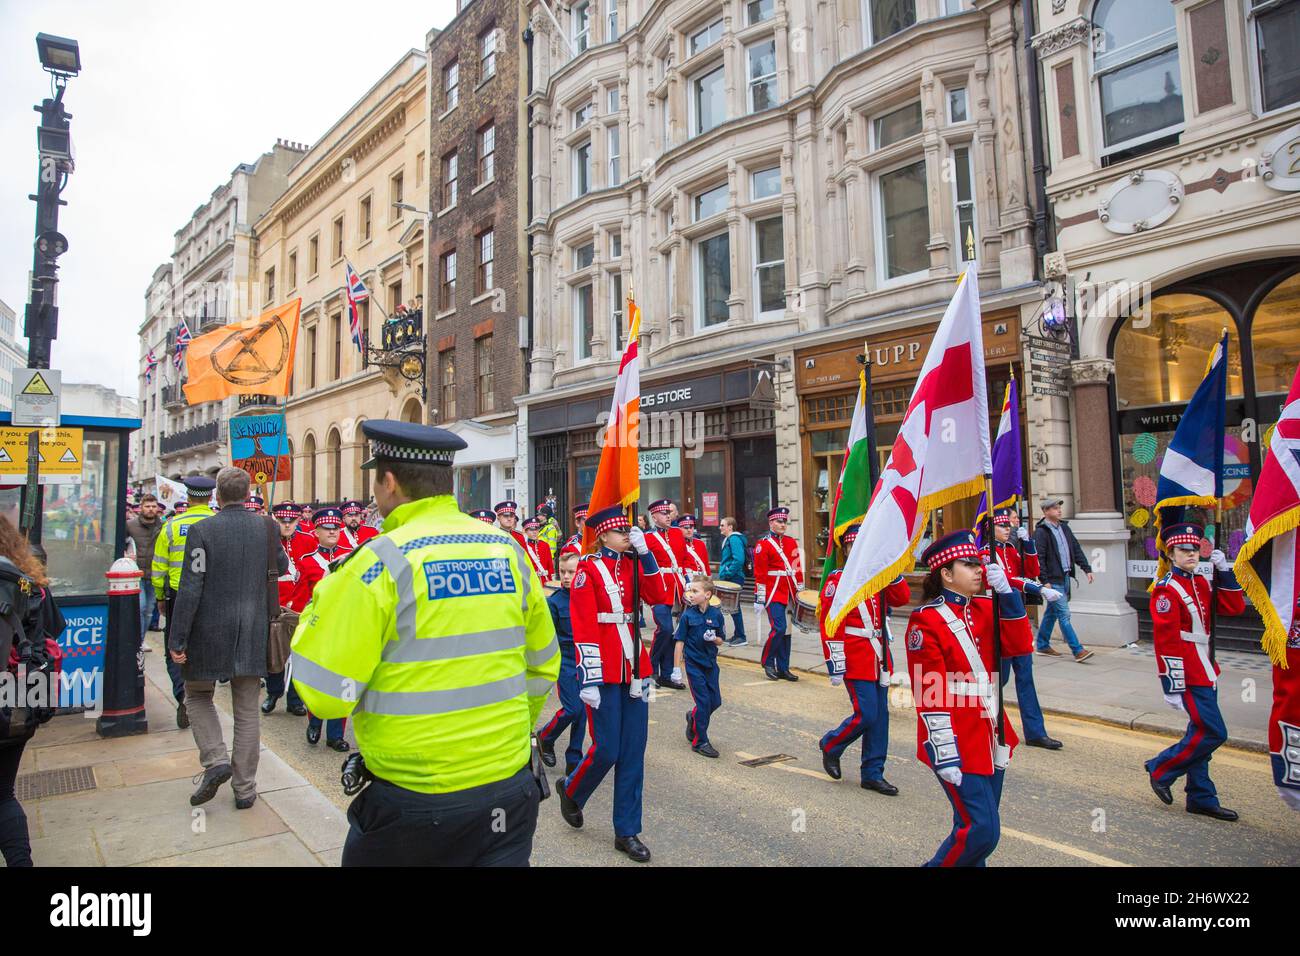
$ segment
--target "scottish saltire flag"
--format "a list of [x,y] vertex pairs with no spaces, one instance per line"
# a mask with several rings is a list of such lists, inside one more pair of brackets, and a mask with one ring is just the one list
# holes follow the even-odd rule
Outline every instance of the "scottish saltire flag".
[[177,331],[173,359],[173,366],[179,373],[184,363],[184,354],[192,338],[191,334],[184,317],[182,315]]
[[152,375],[158,364],[155,354],[154,349],[151,347],[146,357],[146,362],[145,375],[146,383],[151,383],[152,379]]
[[1246,528],[1247,538],[1235,560],[1234,567],[1237,577],[1264,621],[1263,646],[1275,664],[1285,666],[1287,641],[1300,627],[1296,604],[1300,597],[1300,556],[1297,545],[1297,529],[1300,525],[1300,372],[1298,368],[1278,421],[1271,434],[1252,501]]
[[[1226,407],[1228,334],[1226,329],[1208,359],[1204,378],[1189,402],[1161,462],[1158,478],[1154,528],[1158,548],[1161,527],[1180,520],[1185,506],[1215,507],[1223,494],[1224,440]],[[1161,549],[1156,578],[1162,578],[1169,570],[1169,559]]]
[[869,502],[870,490],[873,486],[874,417],[868,377],[865,370],[859,374],[860,386],[851,422],[847,445],[830,514],[831,533],[823,569],[823,579],[837,566],[836,547],[849,526],[862,520]]
[[369,291],[359,275],[354,269],[349,261],[345,261],[346,282],[345,289],[349,307],[349,320],[351,337],[359,352],[363,347],[363,340],[360,315],[358,307],[359,303],[368,299],[370,295]]
[[932,510],[979,493],[992,469],[979,294],[973,262],[963,274],[935,334],[885,468],[876,484],[830,609],[826,630],[833,634],[855,606],[883,588],[900,573],[913,567],[915,548],[926,527]]
[[[993,509],[1015,505],[1024,494],[1023,481],[1023,463],[1018,414],[1018,391],[1013,372],[1005,391],[998,431],[992,445],[992,488],[994,499]],[[989,514],[986,492],[981,494],[975,528],[982,537],[985,517]]]

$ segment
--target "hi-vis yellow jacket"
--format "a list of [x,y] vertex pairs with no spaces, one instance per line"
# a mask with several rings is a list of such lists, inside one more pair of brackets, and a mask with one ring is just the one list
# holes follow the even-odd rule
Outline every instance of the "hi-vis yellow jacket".
[[384,521],[383,534],[365,543],[319,582],[301,618],[291,644],[292,679],[310,711],[323,719],[354,716],[356,738],[367,765],[376,776],[407,789],[429,793],[458,791],[508,778],[526,766],[530,755],[530,734],[559,672],[560,653],[544,591],[524,552],[504,532],[462,513],[450,495],[401,504]]
[[216,514],[209,504],[191,507],[181,514],[168,519],[159,531],[156,539],[151,570],[151,582],[157,598],[162,600],[168,590],[174,595],[179,589],[186,537],[190,526],[198,521]]

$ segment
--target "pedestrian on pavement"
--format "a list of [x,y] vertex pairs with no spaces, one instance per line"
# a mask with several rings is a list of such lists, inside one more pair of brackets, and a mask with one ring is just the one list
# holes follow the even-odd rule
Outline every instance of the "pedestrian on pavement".
[[[137,568],[147,575],[152,573],[154,545],[162,526],[159,501],[153,494],[145,494],[141,500],[136,514],[126,520],[126,531],[134,546]],[[143,650],[150,650],[145,642],[145,637],[157,608],[157,598],[153,587],[146,585],[140,588],[139,602],[140,606],[140,643]]]
[[[25,538],[6,517],[0,516],[0,601],[12,609],[0,623],[0,652],[10,679],[16,681],[20,665],[27,667],[28,681],[38,669],[53,681],[61,654],[56,639],[64,628],[63,618],[48,588],[48,579],[43,564],[28,545]],[[53,717],[55,701],[49,701],[50,706],[27,711],[7,707],[0,711],[0,854],[9,868],[29,867],[33,865],[26,815],[16,797],[15,784],[24,749],[40,725]],[[50,693],[58,692],[55,686],[47,688]]]
[[591,744],[577,769],[558,783],[561,817],[573,828],[583,827],[583,807],[610,770],[614,769],[613,819],[616,849],[637,863],[650,861],[650,849],[641,841],[644,759],[648,727],[648,698],[651,692],[651,663],[635,621],[634,608],[639,599],[653,606],[671,600],[670,581],[661,570],[642,530],[630,526],[625,510],[619,504],[592,513],[588,519],[600,547],[581,561],[572,586],[570,603],[581,688],[579,697],[588,707]]
[[[267,556],[279,535],[272,519],[244,509],[250,482],[247,471],[229,466],[219,470],[215,484],[218,513],[189,526],[183,541],[179,587],[169,619],[168,656],[183,668],[185,699],[204,771],[190,802],[195,807],[213,798],[221,784],[231,779],[237,809],[249,809],[256,800],[256,773],[259,756],[259,702],[261,679],[266,676],[269,624],[268,585],[287,570],[287,561],[278,547],[274,550],[276,565],[270,568]],[[227,750],[213,697],[217,681],[230,682],[234,730],[231,750]]]
[[698,574],[687,585],[685,593],[686,608],[679,619],[675,633],[675,674],[683,669],[695,706],[686,714],[686,736],[693,750],[700,755],[716,759],[720,754],[711,744],[708,734],[711,717],[721,707],[720,674],[717,655],[724,636],[724,620],[720,611],[709,603],[714,595],[714,583],[707,574]]
[[348,780],[371,780],[348,807],[350,827],[341,859],[344,866],[384,865],[521,866],[528,865],[543,781],[540,758],[533,769],[531,732],[560,670],[560,652],[542,588],[521,547],[501,531],[461,513],[453,494],[453,458],[467,443],[450,431],[413,423],[374,419],[361,425],[373,456],[361,467],[374,470],[373,490],[384,519],[384,532],[347,557],[321,581],[293,639],[291,667],[294,682],[312,712],[327,719],[354,716],[359,757],[348,758]]
[[570,728],[569,742],[565,754],[565,776],[572,774],[582,759],[584,738],[587,724],[585,706],[579,697],[578,668],[571,621],[570,590],[579,563],[579,554],[571,551],[560,554],[558,587],[547,599],[561,654],[561,660],[557,688],[561,706],[538,735],[543,762],[549,767],[556,766],[555,744],[565,729]]
[[[898,795],[898,788],[883,777],[888,745],[888,691],[893,665],[892,654],[884,627],[891,607],[903,607],[909,602],[911,594],[909,586],[901,574],[882,591],[872,595],[850,611],[833,635],[826,632],[827,615],[842,578],[842,568],[836,568],[826,576],[818,602],[819,631],[832,686],[846,685],[853,711],[837,728],[824,734],[819,743],[825,771],[833,779],[842,779],[841,759],[845,751],[859,738],[863,740],[860,779],[861,788],[889,796]],[[851,523],[841,536],[846,559],[856,540],[861,525]]]
[[[923,604],[911,613],[907,634],[907,652],[917,716],[917,758],[934,771],[952,807],[953,829],[926,866],[982,867],[1000,839],[1000,802],[1005,771],[1018,740],[1011,724],[999,710],[995,686],[989,674],[995,670],[993,600],[999,601],[1001,653],[1028,640],[1029,626],[1022,599],[998,564],[983,566],[973,532],[959,531],[937,538],[921,557],[929,569],[923,592]],[[991,598],[983,595],[985,578],[996,593]],[[1005,744],[998,743],[997,722],[1002,721]]]
[[1062,599],[1048,602],[1037,631],[1036,644],[1038,652],[1048,656],[1061,656],[1050,644],[1054,624],[1059,621],[1062,634],[1073,654],[1075,661],[1082,663],[1093,656],[1093,652],[1082,645],[1072,626],[1069,603],[1072,582],[1077,581],[1075,567],[1083,569],[1090,585],[1095,578],[1083,550],[1068,523],[1062,519],[1063,499],[1045,498],[1039,501],[1043,516],[1036,525],[1033,538],[1041,569],[1041,583],[1065,595]]
[[1218,578],[1217,605],[1211,583],[1196,573],[1204,537],[1202,526],[1181,522],[1161,529],[1161,545],[1174,567],[1154,585],[1150,597],[1155,657],[1165,703],[1188,716],[1189,723],[1183,738],[1144,764],[1153,790],[1166,805],[1173,803],[1171,785],[1181,776],[1186,776],[1186,812],[1225,821],[1236,821],[1239,814],[1220,805],[1208,768],[1213,753],[1227,738],[1227,730],[1217,701],[1217,680],[1220,674],[1211,632],[1211,606],[1221,615],[1234,616],[1244,613],[1244,594],[1224,553],[1216,548],[1209,555]]
[[[723,538],[717,578],[743,587],[745,581],[745,570],[747,550],[747,542],[744,534],[737,530],[737,523],[735,517],[723,517],[719,526]],[[738,602],[736,611],[732,613],[733,635],[727,642],[729,646],[743,646],[748,643],[746,638],[742,610]]]
[[[153,590],[166,618],[164,644],[169,645],[173,614],[173,600],[179,589],[186,537],[195,524],[215,515],[210,503],[216,482],[208,476],[191,476],[183,480],[193,507],[181,508],[182,502],[177,502],[177,512],[164,523],[155,542],[151,570]],[[177,707],[176,720],[178,728],[183,729],[191,726],[185,699],[184,679],[180,665],[168,654],[165,661]]]
[[765,610],[769,625],[769,634],[763,648],[762,662],[767,680],[782,679],[793,682],[800,679],[790,671],[791,638],[789,627],[788,610],[796,601],[798,591],[804,587],[802,557],[797,541],[787,534],[789,508],[778,506],[768,510],[769,534],[759,539],[754,550],[754,571],[756,583],[755,610],[761,615]]

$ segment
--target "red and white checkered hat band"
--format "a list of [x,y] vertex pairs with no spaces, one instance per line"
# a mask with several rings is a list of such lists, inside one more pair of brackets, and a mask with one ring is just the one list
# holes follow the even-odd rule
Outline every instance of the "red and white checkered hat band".
[[995,525],[1006,526],[1011,526],[1013,522],[1009,515],[999,515],[994,517],[993,522]]
[[945,565],[956,560],[967,560],[980,561],[980,552],[975,544],[968,542],[962,542],[931,555],[928,561],[928,565],[931,570]]
[[666,514],[671,512],[671,504],[657,504],[649,506],[648,510],[650,514]]
[[1195,548],[1199,549],[1202,539],[1199,534],[1174,534],[1165,539],[1166,548],[1171,549],[1182,546]]
[[625,515],[617,515],[605,519],[599,522],[594,525],[594,531],[597,534],[612,530],[626,530],[630,527],[628,519]]

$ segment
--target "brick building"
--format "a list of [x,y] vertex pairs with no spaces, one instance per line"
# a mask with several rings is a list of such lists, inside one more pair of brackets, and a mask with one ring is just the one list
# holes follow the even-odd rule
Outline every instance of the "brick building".
[[527,178],[526,74],[518,4],[499,0],[466,2],[445,29],[430,32],[427,43],[428,85],[430,91],[429,196],[430,221],[426,299],[430,420],[462,435],[470,447],[457,456],[456,489],[462,509],[488,507],[501,498],[527,499],[524,468],[515,469],[519,452],[515,398],[525,390],[525,350],[528,318],[528,260],[523,225]]

